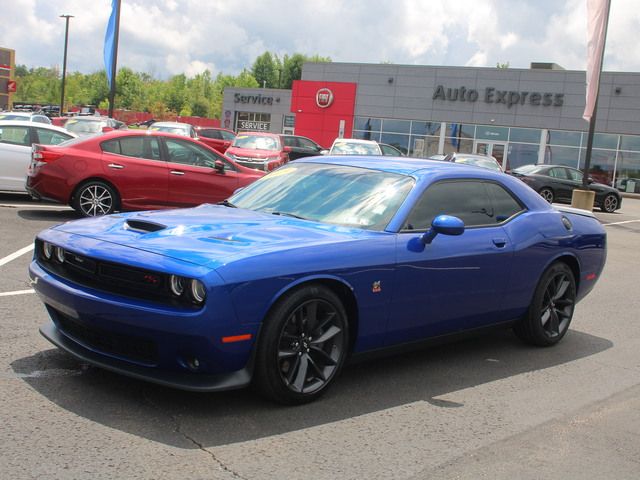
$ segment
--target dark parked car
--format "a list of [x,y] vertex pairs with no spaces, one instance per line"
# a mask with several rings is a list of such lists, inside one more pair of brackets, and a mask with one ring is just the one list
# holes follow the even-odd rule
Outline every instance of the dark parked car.
[[311,156],[321,155],[328,152],[328,151],[314,141],[306,137],[294,135],[283,134],[281,137],[282,141],[285,146],[291,148],[288,152],[290,160]]
[[236,190],[261,177],[263,173],[237,165],[214,150],[198,141],[181,135],[141,130],[124,130],[111,132],[73,140],[59,146],[34,145],[27,180],[27,191],[35,198],[44,198],[70,205],[85,217],[109,214],[117,210],[131,210],[172,208],[225,200]]
[[208,145],[221,153],[225,153],[226,151],[235,139],[236,135],[232,130],[214,127],[194,127],[200,141]]
[[[310,402],[328,390],[349,358],[389,349],[412,348],[427,340],[491,327],[512,328],[528,344],[548,347],[558,343],[569,330],[576,304],[594,288],[606,260],[606,231],[591,212],[554,208],[516,178],[476,167],[415,159],[346,155],[308,158],[291,162],[241,190],[221,205],[205,205],[187,210],[129,213],[63,223],[38,234],[29,278],[52,319],[40,329],[49,341],[89,364],[167,386],[201,392],[239,388],[253,383],[266,397],[287,404]],[[432,376],[455,374],[455,364],[446,372],[430,372]],[[72,388],[82,388],[80,378]]]
[[[513,170],[511,174],[519,178],[537,192],[550,203],[556,202],[561,203],[571,203],[573,190],[582,188],[583,174],[580,170],[562,165],[548,165],[526,165]],[[621,196],[616,189],[606,185],[594,182],[589,178],[589,189],[595,192],[595,205],[605,212],[611,213],[620,208],[622,201]]]

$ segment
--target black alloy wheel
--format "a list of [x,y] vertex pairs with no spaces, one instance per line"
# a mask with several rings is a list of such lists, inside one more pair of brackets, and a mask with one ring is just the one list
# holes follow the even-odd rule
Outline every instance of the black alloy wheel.
[[84,217],[91,217],[111,214],[116,210],[118,203],[118,196],[114,189],[106,183],[99,181],[91,181],[81,186],[77,191],[73,199],[72,207]]
[[538,193],[549,203],[553,203],[554,199],[554,193],[550,188],[546,187],[543,187]]
[[618,207],[618,199],[616,195],[612,193],[605,195],[601,205],[601,210],[607,213],[612,213],[616,211]]
[[514,327],[515,332],[524,342],[540,346],[551,346],[559,342],[567,332],[573,315],[576,301],[576,287],[573,272],[565,263],[559,262],[554,264],[545,271],[537,287],[531,304],[526,314]]
[[265,321],[258,348],[255,380],[258,388],[269,398],[283,404],[300,404],[314,400],[323,394],[339,373],[345,361],[348,343],[348,330],[346,313],[339,298],[331,290],[319,285],[309,285],[295,291],[283,299],[274,309]]

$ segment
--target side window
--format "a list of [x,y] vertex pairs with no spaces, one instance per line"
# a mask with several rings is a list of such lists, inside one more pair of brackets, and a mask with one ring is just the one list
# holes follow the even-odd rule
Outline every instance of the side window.
[[160,150],[157,138],[149,137],[136,136],[110,140],[102,143],[101,147],[104,152],[112,153],[137,158],[142,158],[154,160],[161,160]]
[[507,220],[518,213],[524,210],[524,208],[510,193],[501,186],[495,183],[485,183],[491,199],[493,208],[493,215],[497,224]]
[[56,145],[65,141],[72,138],[70,135],[45,128],[35,127],[35,129],[37,136],[37,143],[48,145]]
[[210,129],[204,129],[199,132],[202,137],[214,139],[222,139],[222,137],[219,131]]
[[119,140],[112,140],[101,143],[101,147],[102,151],[104,152],[116,154],[121,154],[120,144]]
[[567,176],[564,168],[551,168],[549,171],[549,176],[560,179],[567,179]]
[[568,176],[570,180],[578,182],[582,182],[583,176],[584,175],[580,172],[576,171],[572,169],[566,169]]
[[314,151],[315,151],[319,150],[315,143],[308,139],[304,138],[298,138],[298,141],[301,147]]
[[211,152],[191,142],[186,142],[175,139],[166,138],[165,141],[169,155],[168,161],[181,164],[211,168],[215,168],[215,162],[222,159]]
[[235,138],[235,134],[222,130],[221,130],[217,132],[219,132],[224,140],[233,142],[233,141]]
[[444,214],[455,216],[461,219],[467,227],[497,224],[490,197],[484,183],[480,181],[443,181],[430,186],[423,194],[410,214],[403,228],[405,230],[425,230],[429,228],[434,218],[439,215]]
[[25,146],[30,146],[31,142],[29,130],[29,126],[5,126],[0,128],[0,143],[4,143]]

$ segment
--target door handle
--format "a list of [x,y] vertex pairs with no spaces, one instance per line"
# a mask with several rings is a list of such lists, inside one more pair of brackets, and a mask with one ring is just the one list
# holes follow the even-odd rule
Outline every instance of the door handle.
[[495,246],[499,248],[504,248],[506,244],[506,239],[504,238],[495,238],[492,240]]
[[119,164],[111,163],[107,165],[109,166],[107,167],[114,169],[124,169],[124,166]]
[[182,175],[186,174],[182,171],[179,171],[173,170],[169,172],[173,175]]

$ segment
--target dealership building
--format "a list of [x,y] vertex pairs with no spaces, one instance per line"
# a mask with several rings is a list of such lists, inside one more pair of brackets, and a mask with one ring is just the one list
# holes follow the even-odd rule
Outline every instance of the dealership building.
[[[585,71],[567,71],[554,64],[532,64],[530,69],[420,66],[344,63],[308,63],[303,66],[302,80],[294,82],[292,90],[266,89],[225,89],[221,124],[237,131],[266,131],[306,136],[327,147],[338,137],[370,139],[396,146],[409,156],[424,157],[452,152],[492,154],[507,170],[534,163],[561,164],[581,168],[585,158],[588,124],[582,117],[585,104]],[[596,180],[640,193],[640,73],[602,72],[590,173]]]

